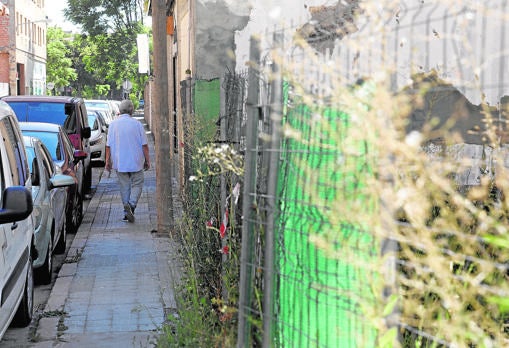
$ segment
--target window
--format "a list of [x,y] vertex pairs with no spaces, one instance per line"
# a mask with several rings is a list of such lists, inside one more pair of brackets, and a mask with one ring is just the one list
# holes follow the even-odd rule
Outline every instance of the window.
[[51,178],[55,173],[55,169],[53,161],[50,154],[48,150],[43,143],[42,145],[41,143],[41,156],[42,154],[43,165],[47,173],[48,178]]
[[0,132],[4,142],[9,163],[9,167],[11,168],[13,185],[25,185],[26,176],[28,173],[26,166],[25,168],[26,155],[21,153],[20,143],[18,137],[17,137],[9,118],[4,118],[0,126]]
[[0,150],[0,201],[2,200],[3,196],[3,192],[6,187],[5,180],[5,174],[3,170],[3,157]]
[[59,124],[63,124],[66,117],[66,111],[67,109],[63,103],[39,102],[21,102],[14,101],[8,103],[14,111],[19,121],[42,122],[46,122]]
[[59,134],[54,132],[34,131],[23,131],[23,135],[30,136],[37,138],[45,145],[49,152],[51,157],[54,161],[59,161],[63,159],[61,151],[59,145]]
[[64,120],[63,127],[65,130],[67,134],[73,134],[78,133],[78,130],[76,122],[76,112],[74,104],[66,104],[65,107],[65,111],[66,119]]

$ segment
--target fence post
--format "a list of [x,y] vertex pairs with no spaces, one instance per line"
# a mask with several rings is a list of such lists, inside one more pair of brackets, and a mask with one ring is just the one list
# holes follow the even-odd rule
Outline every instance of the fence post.
[[256,195],[254,194],[256,187],[256,169],[258,153],[257,144],[258,138],[259,106],[259,84],[258,77],[259,71],[258,66],[260,59],[260,42],[258,38],[252,36],[250,40],[250,64],[248,76],[248,92],[246,105],[247,109],[246,134],[246,146],[244,170],[244,180],[242,210],[243,214],[240,265],[239,301],[238,318],[238,329],[237,348],[251,347],[250,330],[251,326],[248,317],[252,294],[252,286],[251,282],[254,275],[254,270],[252,261],[253,257],[254,234],[253,227],[253,218],[256,213],[255,209],[256,205]]
[[[220,146],[227,143],[227,112],[226,101],[227,91],[225,90],[226,86],[224,77],[220,79],[220,113],[219,117],[220,123],[220,136],[219,140]],[[225,173],[221,173],[220,178],[220,221],[222,221],[224,217],[226,212],[227,200],[227,191],[226,178]],[[228,259],[228,256],[224,253],[222,254],[221,279],[222,299],[226,302],[228,298],[227,288],[225,282],[225,273],[224,266]],[[224,248],[227,244],[228,235],[225,235],[225,237],[221,239],[221,248]]]
[[282,107],[283,100],[282,95],[282,79],[280,65],[282,59],[283,33],[277,32],[273,35],[274,44],[274,48],[272,60],[272,71],[270,105],[271,138],[268,174],[267,199],[266,198],[267,210],[267,225],[265,234],[264,267],[264,284],[263,339],[263,347],[273,347],[272,340],[274,333],[274,325],[275,321],[274,312],[274,304],[275,292],[274,288],[275,272],[275,248],[276,240],[274,231],[275,221],[277,217],[277,189],[279,169],[281,137]]

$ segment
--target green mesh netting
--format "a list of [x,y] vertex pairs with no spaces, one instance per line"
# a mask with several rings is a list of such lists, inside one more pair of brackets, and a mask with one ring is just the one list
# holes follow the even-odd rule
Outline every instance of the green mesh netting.
[[279,244],[278,249],[279,258],[278,329],[276,340],[281,347],[330,347],[353,348],[374,346],[376,333],[361,306],[368,306],[373,300],[370,284],[374,272],[367,266],[377,257],[379,249],[367,227],[348,218],[349,214],[372,214],[376,208],[375,199],[365,192],[366,178],[372,175],[368,158],[369,148],[366,141],[348,139],[349,116],[329,108],[315,109],[302,105],[286,112],[286,124],[300,133],[300,137],[285,138],[279,186],[281,211],[278,227]]

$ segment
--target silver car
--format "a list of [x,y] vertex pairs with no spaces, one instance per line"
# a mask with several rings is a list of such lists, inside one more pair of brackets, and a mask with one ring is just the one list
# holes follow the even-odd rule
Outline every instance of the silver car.
[[34,246],[37,253],[33,258],[34,280],[40,284],[50,284],[53,268],[52,258],[54,253],[59,254],[65,252],[66,244],[66,207],[67,193],[65,187],[74,185],[74,180],[71,176],[57,173],[55,165],[47,148],[40,140],[34,137],[23,136],[32,182],[33,211],[32,216],[34,228]]
[[89,141],[91,152],[91,160],[94,165],[104,166],[105,162],[105,150],[107,138],[107,134],[108,126],[103,116],[102,112],[98,111],[88,110],[88,121],[91,128],[91,138],[90,136]]
[[33,290],[32,243],[34,230],[30,216],[32,212],[33,205],[31,191],[31,185],[26,153],[16,117],[12,109],[4,102],[0,100],[0,134],[4,140],[0,142],[0,246],[0,287],[1,291],[0,314],[0,340],[10,323],[17,326],[26,326],[30,324],[33,314]]
[[75,184],[67,188],[67,214],[66,218],[67,226],[66,233],[76,233],[81,221],[83,214],[84,174],[84,169],[82,160],[87,156],[86,152],[74,148],[62,127],[56,124],[32,122],[18,122],[23,135],[36,137],[41,140],[48,150],[57,168],[57,173],[68,175],[73,177]]
[[108,100],[92,100],[88,99],[86,100],[85,101],[85,105],[88,113],[89,110],[100,109],[104,111],[105,111],[105,119],[107,123],[108,124],[109,124],[115,119],[117,115],[116,111],[113,106],[112,106]]

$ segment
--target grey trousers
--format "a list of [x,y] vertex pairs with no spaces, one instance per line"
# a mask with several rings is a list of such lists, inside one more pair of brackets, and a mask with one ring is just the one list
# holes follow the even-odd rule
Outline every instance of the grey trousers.
[[137,172],[117,172],[117,176],[120,189],[120,193],[123,205],[130,204],[132,209],[136,208],[139,199],[141,195],[144,183],[144,171],[142,170]]

